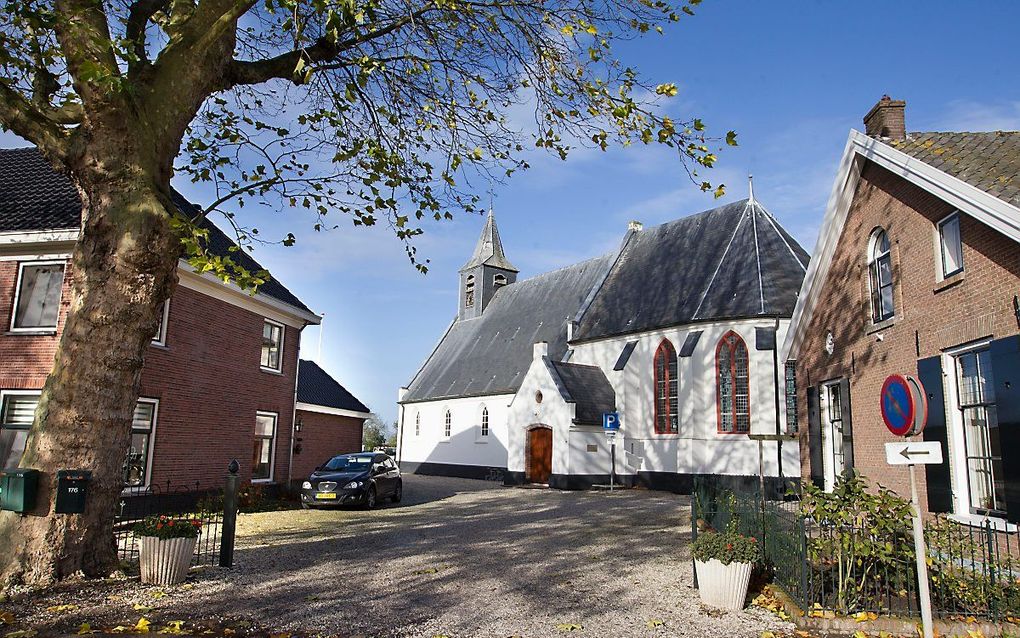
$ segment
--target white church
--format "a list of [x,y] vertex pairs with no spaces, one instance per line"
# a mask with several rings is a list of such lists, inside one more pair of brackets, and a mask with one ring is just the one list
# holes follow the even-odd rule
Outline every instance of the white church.
[[536,483],[564,489],[581,489],[610,482],[611,452],[601,425],[604,412],[619,412],[622,427],[617,442],[615,482],[689,493],[696,478],[705,477],[732,485],[758,481],[762,471],[772,491],[782,489],[783,477],[798,477],[800,469],[792,372],[780,361],[776,347],[785,337],[809,256],[753,196],[749,198],[648,229],[633,221],[616,252],[522,280],[506,256],[491,211],[473,255],[460,270],[458,315],[399,398],[398,461],[404,472],[476,478],[502,476],[507,484]]

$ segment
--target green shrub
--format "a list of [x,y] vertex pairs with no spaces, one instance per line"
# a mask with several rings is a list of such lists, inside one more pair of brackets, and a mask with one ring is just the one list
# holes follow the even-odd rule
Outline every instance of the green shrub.
[[762,562],[763,556],[760,544],[755,537],[746,536],[733,532],[706,531],[698,534],[692,546],[692,552],[695,559],[703,562],[715,559],[727,565],[734,562],[758,564]]
[[178,518],[172,518],[164,515],[147,517],[135,525],[132,530],[135,535],[141,537],[154,537],[163,540],[177,538],[197,538],[201,532],[202,522],[196,519]]

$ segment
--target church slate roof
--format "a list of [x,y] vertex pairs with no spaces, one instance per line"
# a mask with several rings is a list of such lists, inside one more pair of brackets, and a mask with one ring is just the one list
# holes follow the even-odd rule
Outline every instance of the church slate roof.
[[552,361],[551,365],[562,385],[561,390],[564,395],[564,399],[575,404],[574,423],[585,425],[601,425],[603,413],[616,411],[615,392],[602,369],[596,366]]
[[453,397],[516,393],[533,359],[533,344],[542,341],[549,343],[549,358],[561,360],[567,348],[565,324],[573,319],[592,288],[611,264],[612,255],[607,255],[507,285],[499,289],[480,317],[455,322],[409,386],[404,403]]
[[299,363],[297,390],[297,402],[358,412],[370,412],[369,408],[360,401],[315,362],[301,359]]
[[942,171],[1015,206],[1020,208],[1020,131],[997,131],[993,132],[908,132],[906,140],[887,142],[893,147]]
[[791,316],[808,261],[808,254],[757,201],[746,199],[631,234],[618,261],[581,319],[574,339],[582,341],[707,320]]
[[[24,232],[46,230],[68,230],[80,228],[81,200],[71,181],[64,175],[55,171],[36,149],[30,148],[0,149],[0,232]],[[215,255],[231,258],[251,273],[264,268],[245,250],[230,252],[235,243],[206,217],[199,225],[209,231],[208,250]],[[270,278],[258,288],[260,293],[305,311],[312,312],[279,281]],[[192,215],[199,213],[199,208],[175,191],[171,194],[178,208]]]

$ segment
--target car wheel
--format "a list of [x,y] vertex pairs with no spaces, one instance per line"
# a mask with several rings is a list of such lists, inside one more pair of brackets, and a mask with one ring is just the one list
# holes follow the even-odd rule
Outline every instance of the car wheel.
[[391,500],[394,503],[399,503],[402,498],[402,481],[398,481],[394,490]]
[[375,508],[377,503],[377,494],[376,489],[373,485],[369,490],[366,496],[364,505],[365,509],[371,510]]

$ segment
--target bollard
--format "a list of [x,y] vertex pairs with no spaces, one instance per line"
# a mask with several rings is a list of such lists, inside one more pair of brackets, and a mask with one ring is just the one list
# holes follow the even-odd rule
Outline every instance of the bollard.
[[226,479],[223,504],[223,518],[219,566],[228,568],[232,567],[233,563],[234,544],[235,540],[236,520],[238,509],[238,482],[239,462],[235,459],[230,462]]

